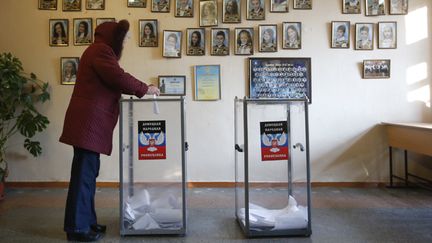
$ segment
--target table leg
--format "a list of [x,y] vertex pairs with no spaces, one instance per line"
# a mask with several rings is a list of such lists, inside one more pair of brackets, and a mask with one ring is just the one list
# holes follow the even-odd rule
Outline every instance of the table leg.
[[389,174],[390,182],[390,187],[393,187],[393,175],[392,170],[393,172],[392,164],[393,160],[392,162],[392,148],[393,147],[389,146],[389,166],[390,170]]
[[405,185],[408,186],[408,153],[406,149],[404,152],[405,168]]

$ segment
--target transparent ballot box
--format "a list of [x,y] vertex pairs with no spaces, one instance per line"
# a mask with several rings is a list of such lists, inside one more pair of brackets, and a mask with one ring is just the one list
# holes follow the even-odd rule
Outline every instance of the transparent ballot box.
[[310,181],[308,127],[308,101],[301,99],[297,100],[279,99],[241,99],[235,98],[235,170],[236,188],[235,193],[236,219],[247,237],[276,236],[311,236]]
[[186,203],[185,170],[186,156],[184,104],[184,99],[161,99],[122,99],[120,103],[120,235],[123,235],[185,234],[186,228]]

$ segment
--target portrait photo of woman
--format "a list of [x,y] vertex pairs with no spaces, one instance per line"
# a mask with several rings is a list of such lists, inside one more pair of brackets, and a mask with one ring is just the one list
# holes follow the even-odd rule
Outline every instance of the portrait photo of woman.
[[241,21],[241,1],[239,0],[223,0],[223,23],[240,23]]
[[83,19],[79,18],[81,19],[74,19],[74,45],[90,45],[92,42],[93,33],[92,32],[93,28],[92,27],[92,19],[90,18]]
[[61,57],[60,65],[61,69],[61,84],[75,84],[76,80],[76,78],[79,62],[79,58],[77,57]]
[[170,12],[170,0],[152,0],[152,12]]
[[218,25],[217,8],[217,2],[214,0],[208,0],[206,1],[200,1],[200,27],[212,26],[216,26]]
[[301,23],[299,22],[284,22],[283,25],[283,33],[282,48],[285,49],[301,49]]
[[205,29],[203,28],[191,28],[187,29],[187,55],[194,56],[200,56],[205,55]]
[[180,58],[181,56],[181,48],[182,32],[178,31],[164,30],[163,33],[163,40],[164,38],[163,47],[163,55],[164,57],[173,58]]
[[397,23],[395,22],[379,22],[378,25],[378,48],[381,49],[393,49],[397,48]]
[[52,19],[49,21],[50,31],[50,46],[68,46],[69,42],[68,31],[69,21],[66,19]]
[[139,20],[139,28],[140,32],[139,39],[139,46],[142,47],[157,47],[158,45],[158,23],[156,19],[149,19],[147,20]]
[[175,3],[176,8],[175,17],[193,17],[193,10],[194,4],[193,0],[176,0],[176,5]]
[[238,55],[253,55],[253,28],[237,28],[235,29],[236,39],[236,43],[235,54]]
[[276,52],[277,50],[277,25],[259,25],[259,51],[262,52]]

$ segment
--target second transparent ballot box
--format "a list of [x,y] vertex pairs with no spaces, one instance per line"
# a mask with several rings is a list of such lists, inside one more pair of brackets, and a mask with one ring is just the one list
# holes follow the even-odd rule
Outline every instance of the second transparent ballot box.
[[287,99],[241,99],[235,98],[235,172],[236,186],[235,195],[236,217],[239,224],[246,236],[251,237],[274,236],[311,236],[310,183],[310,177],[308,127],[308,101],[301,99],[297,100]]
[[185,174],[186,154],[184,105],[184,99],[161,99],[123,99],[120,103],[120,234],[123,235],[186,234],[186,179]]

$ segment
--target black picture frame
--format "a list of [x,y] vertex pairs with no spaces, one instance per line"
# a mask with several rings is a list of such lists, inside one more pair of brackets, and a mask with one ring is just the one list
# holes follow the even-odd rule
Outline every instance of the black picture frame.
[[312,100],[312,81],[311,58],[264,57],[254,57],[249,59],[249,97],[259,99],[263,98],[290,99],[308,99],[311,104]]
[[367,60],[363,60],[363,79],[389,79],[391,75],[391,60],[389,59],[371,59]]

